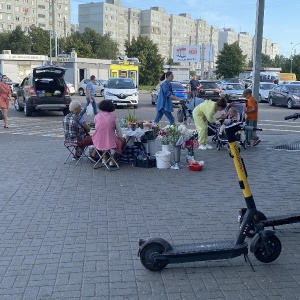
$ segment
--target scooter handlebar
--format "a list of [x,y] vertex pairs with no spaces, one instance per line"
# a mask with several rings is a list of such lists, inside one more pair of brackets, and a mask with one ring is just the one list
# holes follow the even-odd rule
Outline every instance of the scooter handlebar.
[[295,120],[299,118],[300,118],[300,114],[299,113],[295,113],[295,114],[287,116],[284,117],[285,120],[294,119]]

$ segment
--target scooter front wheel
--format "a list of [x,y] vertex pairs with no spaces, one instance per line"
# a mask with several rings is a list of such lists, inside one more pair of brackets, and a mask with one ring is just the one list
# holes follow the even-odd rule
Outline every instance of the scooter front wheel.
[[274,235],[272,235],[268,237],[268,246],[270,253],[268,253],[266,247],[262,245],[262,246],[257,249],[254,253],[255,257],[261,262],[265,263],[269,263],[275,261],[279,256],[281,252],[281,243],[278,237]]
[[159,271],[163,269],[168,265],[168,261],[159,260],[155,260],[155,256],[158,254],[162,254],[165,250],[165,247],[161,244],[157,242],[152,242],[154,243],[150,243],[144,247],[140,253],[140,259],[143,266],[147,269],[151,271]]

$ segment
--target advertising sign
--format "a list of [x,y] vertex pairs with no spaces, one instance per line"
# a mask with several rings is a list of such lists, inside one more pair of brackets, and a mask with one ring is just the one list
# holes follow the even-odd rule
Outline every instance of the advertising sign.
[[193,46],[174,46],[173,49],[173,61],[176,62],[200,62],[200,45],[195,45]]

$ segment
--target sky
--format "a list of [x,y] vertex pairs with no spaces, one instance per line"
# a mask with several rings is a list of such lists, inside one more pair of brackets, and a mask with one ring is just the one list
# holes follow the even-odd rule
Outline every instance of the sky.
[[[148,9],[154,6],[159,6],[165,8],[167,14],[172,14],[187,13],[191,14],[192,19],[202,19],[206,21],[208,25],[212,25],[217,26],[221,29],[225,27],[233,28],[237,32],[247,32],[253,36],[255,35],[256,12],[257,0],[211,0],[207,1],[203,0],[133,0],[121,0],[123,7],[142,9]],[[263,37],[279,45],[279,54],[290,57],[291,53],[296,54],[300,54],[300,28],[299,24],[300,0],[265,0]],[[71,0],[71,21],[73,24],[78,23],[78,5],[93,2],[104,2],[105,1],[75,0]]]

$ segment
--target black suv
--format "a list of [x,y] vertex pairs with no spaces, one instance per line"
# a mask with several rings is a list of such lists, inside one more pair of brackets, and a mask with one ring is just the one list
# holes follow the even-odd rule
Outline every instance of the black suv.
[[33,111],[45,110],[52,111],[62,111],[65,116],[69,113],[69,105],[71,101],[69,90],[64,80],[64,76],[66,69],[62,67],[50,66],[41,66],[33,69],[33,73],[25,77],[20,85],[18,84],[14,86],[16,94],[14,105],[17,111],[24,111],[26,116],[31,116]]

